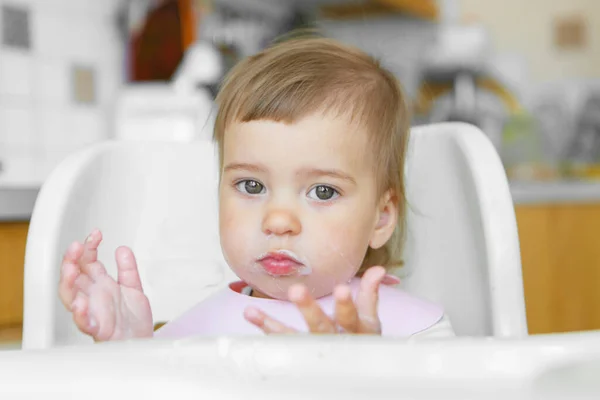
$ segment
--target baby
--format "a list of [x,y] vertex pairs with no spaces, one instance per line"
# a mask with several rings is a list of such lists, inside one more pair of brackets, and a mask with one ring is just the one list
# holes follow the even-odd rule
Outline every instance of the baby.
[[[385,272],[400,265],[405,215],[404,166],[409,130],[409,118],[404,98],[396,78],[365,53],[325,38],[300,38],[277,44],[237,64],[225,80],[217,98],[219,108],[215,123],[214,136],[219,148],[220,174],[219,194],[221,247],[227,263],[242,281],[225,289],[243,299],[246,306],[238,315],[187,314],[178,320],[191,319],[194,326],[216,326],[215,332],[225,334],[235,333],[217,320],[239,319],[260,333],[321,333],[382,334],[386,326],[403,325],[402,336],[453,336],[452,328],[442,310],[433,312],[434,306],[386,285],[399,282]],[[154,333],[151,307],[143,291],[134,255],[130,249],[121,246],[116,252],[118,275],[115,282],[97,258],[97,249],[103,236],[97,229],[82,243],[74,242],[64,255],[59,286],[60,298],[81,331],[100,341],[153,337],[177,325],[177,319]],[[305,326],[284,323],[290,313],[299,315]],[[387,314],[382,314],[380,302],[385,298]],[[271,308],[272,304],[285,304],[294,308]],[[210,302],[210,307],[219,308],[219,301]],[[416,323],[420,313],[429,315]]]

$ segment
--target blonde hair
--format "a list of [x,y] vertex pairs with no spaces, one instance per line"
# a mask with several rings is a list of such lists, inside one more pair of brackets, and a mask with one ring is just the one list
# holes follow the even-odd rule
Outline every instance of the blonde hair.
[[218,111],[215,122],[214,138],[218,144],[220,160],[223,160],[223,140],[227,127],[234,122],[246,122],[258,120],[268,120],[292,123],[317,112],[332,113],[355,120],[368,131],[374,154],[375,167],[379,181],[380,195],[391,189],[398,203],[398,223],[390,240],[380,249],[369,248],[357,275],[361,275],[371,266],[380,265],[389,269],[402,265],[402,256],[406,207],[403,169],[409,130],[409,118],[405,100],[400,86],[394,75],[382,67],[378,61],[361,51],[326,38],[302,37],[278,43],[238,63],[225,78],[217,97]]

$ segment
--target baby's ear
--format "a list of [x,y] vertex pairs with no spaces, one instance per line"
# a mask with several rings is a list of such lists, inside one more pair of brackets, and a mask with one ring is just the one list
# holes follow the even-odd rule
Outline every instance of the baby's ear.
[[377,220],[375,226],[369,245],[375,249],[382,247],[391,237],[396,227],[398,218],[398,200],[393,191],[390,189],[383,194],[380,201],[377,212]]

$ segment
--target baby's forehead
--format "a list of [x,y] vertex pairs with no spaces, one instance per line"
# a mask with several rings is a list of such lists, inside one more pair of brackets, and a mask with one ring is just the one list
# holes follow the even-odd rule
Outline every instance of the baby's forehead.
[[333,168],[371,170],[374,159],[374,152],[368,138],[368,133],[363,127],[344,118],[332,116],[312,115],[298,121],[290,122],[263,120],[233,123],[225,129],[224,141],[222,152],[224,162],[247,163],[263,163],[270,166],[285,165],[289,167],[304,168],[312,165],[324,168]]
[[285,120],[265,119],[246,121],[233,121],[224,129],[223,141],[230,145],[248,146],[256,144],[262,140],[274,143],[281,142],[293,143],[299,149],[308,146],[316,150],[320,148],[336,152],[353,151],[363,154],[372,150],[370,145],[371,139],[371,132],[357,119],[353,120],[344,115],[313,113],[294,120]]

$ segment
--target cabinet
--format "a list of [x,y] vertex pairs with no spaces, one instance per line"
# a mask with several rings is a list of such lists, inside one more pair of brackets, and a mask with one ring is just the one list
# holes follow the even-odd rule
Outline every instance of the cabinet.
[[521,247],[524,286],[529,332],[532,334],[600,329],[600,203],[573,204],[563,203],[546,205],[542,204],[516,205],[516,211]]
[[23,281],[25,248],[29,223],[25,222],[0,222],[0,331],[12,330],[21,326],[23,319]]

